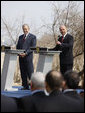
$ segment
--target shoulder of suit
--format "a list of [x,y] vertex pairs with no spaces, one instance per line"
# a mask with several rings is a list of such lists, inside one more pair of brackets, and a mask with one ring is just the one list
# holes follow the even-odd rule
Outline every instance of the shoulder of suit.
[[20,99],[22,100],[28,100],[32,98],[32,95],[27,95],[29,96],[25,96]]
[[25,34],[23,34],[19,36],[19,39],[24,37],[22,36]]
[[34,38],[36,38],[36,36],[34,34],[30,33],[29,34],[30,36]]
[[67,34],[66,36],[73,38],[73,36],[68,33]]

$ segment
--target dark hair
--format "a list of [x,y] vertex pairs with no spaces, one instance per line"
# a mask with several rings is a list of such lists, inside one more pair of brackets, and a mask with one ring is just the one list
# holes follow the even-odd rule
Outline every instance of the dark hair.
[[51,90],[52,89],[53,90],[57,88],[57,89],[61,87],[62,82],[63,78],[61,74],[61,73],[58,72],[54,70],[52,70],[48,72],[46,76],[45,80],[49,86]]
[[78,86],[80,79],[78,73],[74,71],[70,70],[66,72],[65,72],[64,76],[64,80],[65,80],[67,85],[70,89],[74,89],[78,88]]

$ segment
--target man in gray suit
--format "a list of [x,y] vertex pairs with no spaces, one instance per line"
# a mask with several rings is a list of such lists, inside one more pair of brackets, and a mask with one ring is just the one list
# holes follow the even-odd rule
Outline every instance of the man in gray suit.
[[28,89],[29,89],[29,86],[27,80],[28,77],[30,81],[31,74],[34,72],[33,65],[33,54],[31,50],[30,52],[30,47],[35,47],[36,45],[36,36],[30,33],[29,32],[29,26],[26,24],[25,23],[22,27],[24,34],[23,33],[20,37],[19,35],[19,39],[16,47],[17,49],[21,49],[25,50],[25,52],[20,54],[19,55],[19,59],[20,69],[22,81],[23,88],[24,86],[23,90]]

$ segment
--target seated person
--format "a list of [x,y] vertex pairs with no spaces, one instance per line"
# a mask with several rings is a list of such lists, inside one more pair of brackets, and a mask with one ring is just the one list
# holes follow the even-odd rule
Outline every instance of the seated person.
[[39,98],[43,98],[43,96],[45,96],[44,90],[45,88],[45,84],[44,83],[45,79],[45,75],[44,74],[40,72],[35,72],[37,73],[33,73],[31,77],[31,84],[30,82],[31,86],[32,95],[23,97],[24,98],[20,98],[19,102],[21,105],[21,109],[22,107],[23,111],[28,112],[32,112],[30,111],[35,109],[32,109],[32,100],[38,97]]
[[[45,81],[45,87],[47,91],[49,94],[49,96],[46,96],[44,93],[44,92],[39,91],[35,93],[32,94],[34,95],[27,97],[25,97],[21,99],[21,103],[22,103],[24,107],[24,111],[27,112],[79,112],[84,110],[82,109],[80,104],[78,103],[77,105],[77,101],[76,101],[73,99],[63,94],[61,90],[63,81],[63,76],[58,72],[53,70],[51,71],[46,74]],[[36,76],[37,78],[40,76]],[[40,88],[39,89],[40,91]]]
[[61,73],[60,73],[56,71],[51,71],[48,73],[47,74],[45,79],[46,89],[49,93],[49,94],[48,98],[45,98],[42,103],[43,103],[42,106],[43,106],[42,109],[43,107],[42,111],[49,112],[78,112],[82,111],[80,112],[84,111],[84,104],[80,103],[76,103],[78,102],[72,98],[69,98],[71,97],[64,95],[66,94],[62,94],[61,89],[63,81],[63,79]]
[[13,98],[2,95],[1,96],[1,112],[18,112],[18,110],[16,102]]
[[78,73],[74,71],[68,70],[70,71],[67,71],[64,75],[63,89],[64,90],[63,93],[69,96],[71,96],[75,98],[81,98],[77,92],[78,85],[80,80]]
[[80,81],[78,73],[74,71],[68,70],[70,71],[67,71],[64,75],[63,89],[64,91],[63,92],[65,95],[70,97],[71,98],[75,99],[77,102],[78,103],[79,103],[81,108],[82,108],[83,111],[84,107],[84,100],[80,95],[79,93],[78,95],[78,88],[77,90],[79,82]]

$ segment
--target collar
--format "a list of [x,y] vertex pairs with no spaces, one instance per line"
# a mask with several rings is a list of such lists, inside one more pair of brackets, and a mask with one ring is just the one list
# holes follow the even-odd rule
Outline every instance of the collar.
[[39,92],[44,92],[44,90],[36,90],[32,91],[32,94]]
[[63,37],[64,39],[67,34],[67,31],[66,33]]
[[29,32],[28,34],[27,32],[26,37],[31,34]]
[[64,93],[72,91],[76,91],[73,89],[66,89],[62,92]]
[[49,94],[46,90],[45,88],[44,92],[46,96],[49,96]]
[[[26,40],[27,36],[31,33],[27,33],[25,38]],[[24,33],[24,35],[25,35],[25,34]]]
[[58,95],[62,93],[60,90],[55,89],[54,91],[53,89],[52,93],[51,91],[49,95],[51,96]]

